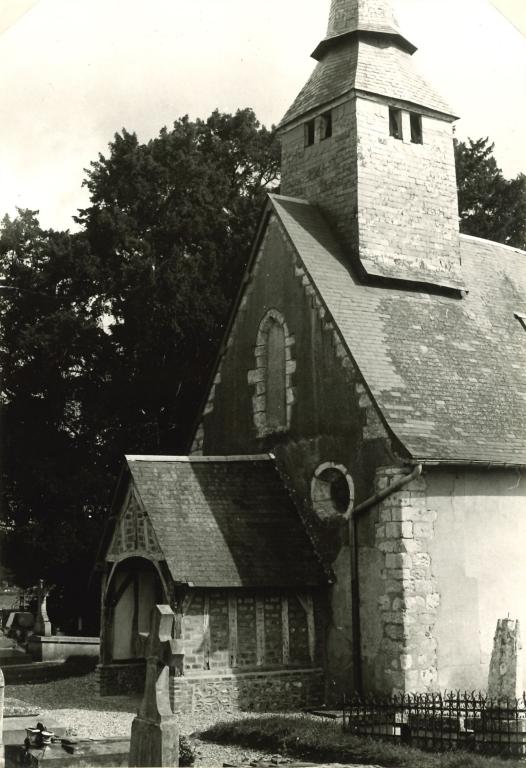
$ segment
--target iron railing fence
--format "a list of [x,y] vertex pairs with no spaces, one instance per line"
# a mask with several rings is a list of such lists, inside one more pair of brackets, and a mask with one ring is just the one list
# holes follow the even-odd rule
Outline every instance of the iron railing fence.
[[346,697],[343,706],[343,729],[354,734],[403,743],[423,749],[437,751],[461,749],[489,754],[508,755],[526,755],[526,693],[519,699],[502,698],[498,699],[489,698],[483,693],[458,692],[398,695],[390,697]]

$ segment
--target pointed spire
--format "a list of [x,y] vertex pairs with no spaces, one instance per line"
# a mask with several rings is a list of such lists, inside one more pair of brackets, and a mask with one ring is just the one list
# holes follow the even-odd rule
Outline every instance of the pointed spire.
[[326,51],[342,40],[358,35],[365,36],[384,36],[411,54],[416,51],[416,47],[401,35],[396,19],[390,4],[389,0],[331,0],[331,5],[326,38],[320,43],[312,54],[313,58],[320,60]]

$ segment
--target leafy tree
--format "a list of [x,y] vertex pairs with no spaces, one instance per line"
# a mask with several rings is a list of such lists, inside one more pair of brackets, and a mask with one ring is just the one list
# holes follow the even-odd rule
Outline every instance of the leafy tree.
[[82,230],[76,234],[41,229],[35,212],[21,210],[13,221],[6,217],[0,228],[0,319],[2,490],[2,519],[7,541],[3,561],[12,566],[20,585],[35,584],[39,577],[70,591],[63,602],[66,612],[85,587],[122,454],[184,451],[233,295],[237,290],[266,191],[277,184],[280,158],[274,134],[259,125],[251,109],[231,115],[214,112],[206,121],[183,118],[145,144],[125,130],[115,136],[107,158],[101,155],[86,174],[91,203],[77,218]]
[[[1,443],[2,520],[6,541],[1,562],[12,568],[21,586],[28,586],[43,578],[49,583],[73,584],[86,570],[93,557],[93,548],[99,534],[102,514],[101,489],[106,479],[101,460],[101,427],[97,421],[103,355],[107,340],[98,320],[99,311],[93,290],[97,264],[82,237],[41,229],[34,211],[20,211],[16,219],[4,218],[0,230],[0,273],[3,277],[0,292],[0,367],[2,378],[0,390]],[[85,590],[85,578],[77,586]]]
[[279,154],[275,135],[259,125],[252,110],[246,109],[231,115],[214,112],[206,121],[183,118],[174,123],[173,130],[162,129],[158,137],[144,144],[125,130],[115,136],[109,156],[92,163],[86,182],[91,195],[91,206],[78,215],[100,264],[100,291],[107,303],[114,351],[110,392],[121,452],[167,452],[184,450],[193,418],[206,382],[230,304],[239,284],[266,191],[278,182]]
[[510,180],[505,179],[494,157],[494,144],[490,144],[488,137],[475,140],[469,139],[467,143],[455,140],[455,153],[459,202],[460,224],[461,231],[468,234],[492,240],[521,248],[526,248],[526,177],[523,173]]

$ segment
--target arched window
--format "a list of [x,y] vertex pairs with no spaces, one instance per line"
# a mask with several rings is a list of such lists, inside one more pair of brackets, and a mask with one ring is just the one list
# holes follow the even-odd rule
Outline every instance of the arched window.
[[279,428],[287,426],[286,407],[286,358],[285,335],[283,326],[274,320],[269,325],[267,337],[266,393],[266,406],[267,426]]
[[283,315],[277,309],[269,309],[259,324],[255,350],[256,367],[248,373],[248,382],[256,388],[252,399],[254,422],[258,437],[277,432],[287,430],[290,426],[292,407],[295,398],[292,377],[297,364],[292,358],[292,348],[294,344],[294,337],[290,334]]

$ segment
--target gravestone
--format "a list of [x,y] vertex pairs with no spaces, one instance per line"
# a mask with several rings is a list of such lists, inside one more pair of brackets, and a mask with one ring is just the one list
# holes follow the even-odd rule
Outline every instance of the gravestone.
[[4,768],[5,764],[4,750],[3,737],[3,725],[4,703],[4,687],[5,689],[4,676],[2,671],[0,668],[0,768]]
[[39,583],[37,612],[35,620],[34,629],[35,634],[47,637],[52,636],[51,625],[47,612],[47,598],[50,590],[44,589],[44,584],[42,579]]
[[498,620],[491,659],[488,682],[488,698],[496,700],[517,699],[522,696],[523,675],[522,650],[519,621],[508,618]]
[[169,693],[169,667],[180,666],[182,654],[181,640],[172,639],[175,616],[171,608],[166,605],[156,605],[152,611],[149,635],[140,634],[140,640],[143,654],[146,660],[146,678],[144,694],[139,712],[132,724],[129,763],[129,767],[179,766],[179,732],[178,721],[171,708]]

